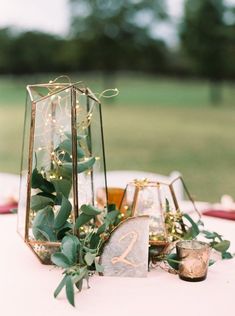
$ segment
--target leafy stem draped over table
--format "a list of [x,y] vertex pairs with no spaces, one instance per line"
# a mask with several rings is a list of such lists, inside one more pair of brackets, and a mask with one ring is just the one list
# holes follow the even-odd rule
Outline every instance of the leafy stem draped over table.
[[[89,276],[96,271],[101,274],[104,268],[98,263],[98,259],[102,251],[102,247],[115,226],[119,224],[122,218],[121,213],[115,209],[107,213],[101,226],[97,227],[90,223],[89,226],[89,232],[85,233],[83,229],[79,238],[69,234],[63,238],[60,251],[52,255],[51,259],[54,264],[64,269],[64,276],[53,294],[56,298],[63,288],[66,287],[66,295],[69,302],[74,306],[74,284],[80,292],[82,289],[83,281],[86,280],[88,285]],[[232,256],[228,249],[231,243],[227,240],[223,240],[222,236],[215,232],[211,232],[204,229],[199,228],[204,226],[202,221],[195,223],[188,214],[184,214],[178,211],[178,218],[172,220],[172,212],[168,211],[165,214],[165,222],[169,234],[169,238],[174,240],[183,239],[194,239],[202,235],[210,241],[210,245],[217,251],[220,252],[223,259],[230,259]],[[158,251],[157,247],[151,246],[149,252],[150,263],[163,262],[167,266],[172,268],[177,271],[179,262],[176,254],[166,251],[162,253]],[[85,226],[99,215],[100,211],[90,206],[81,206],[81,212],[74,226],[78,229]],[[171,235],[172,227],[179,225],[179,216],[180,218],[180,225],[185,225],[184,234],[177,229],[179,236]],[[187,221],[191,222],[191,226],[187,225]],[[169,217],[171,217],[171,223],[169,226]],[[210,264],[215,263],[211,260]],[[173,270],[168,269],[169,273]]]

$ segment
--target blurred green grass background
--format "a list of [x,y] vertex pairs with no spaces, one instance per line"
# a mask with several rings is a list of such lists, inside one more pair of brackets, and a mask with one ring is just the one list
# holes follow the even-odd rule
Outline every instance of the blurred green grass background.
[[[174,79],[157,79],[153,77],[137,74],[133,75],[118,76],[115,81],[110,81],[110,88],[118,88],[121,92],[116,98],[103,100],[103,116],[107,170],[121,169],[149,171],[167,175],[174,170],[181,172],[192,194],[197,200],[218,201],[223,193],[230,194],[235,198],[234,180],[235,176],[235,150],[234,146],[235,124],[235,93],[233,84],[223,84],[223,102],[220,106],[214,107],[209,104],[209,92],[207,82],[199,81],[185,81]],[[10,172],[19,173],[23,130],[24,110],[25,97],[26,93],[25,86],[33,83],[46,82],[53,79],[53,75],[41,76],[29,77],[0,77],[0,172]],[[96,74],[76,76],[72,79],[78,80],[82,79],[94,92],[101,92],[104,88],[102,77]]]

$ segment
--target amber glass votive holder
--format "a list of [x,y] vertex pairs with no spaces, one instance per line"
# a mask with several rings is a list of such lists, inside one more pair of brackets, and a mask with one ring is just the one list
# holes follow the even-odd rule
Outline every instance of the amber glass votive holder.
[[[124,191],[124,189],[123,188],[115,187],[107,187],[107,190],[108,204],[115,204],[117,208],[119,208],[123,197]],[[97,192],[97,201],[99,206],[104,207],[106,203],[106,189],[104,188],[99,188]]]
[[208,264],[209,264],[210,254],[211,249],[210,245],[204,242],[193,240],[185,240],[177,242],[176,247],[178,260],[180,261],[179,266],[179,271],[178,269],[180,279],[187,281],[196,282],[205,280],[207,276]]

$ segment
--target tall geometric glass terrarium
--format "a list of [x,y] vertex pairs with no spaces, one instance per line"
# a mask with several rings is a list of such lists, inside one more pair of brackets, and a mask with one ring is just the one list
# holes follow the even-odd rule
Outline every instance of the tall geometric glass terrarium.
[[25,116],[24,136],[22,157],[20,195],[18,211],[18,231],[43,263],[48,263],[51,254],[58,249],[61,240],[67,232],[72,230],[73,224],[78,216],[80,207],[85,204],[93,205],[98,207],[97,196],[101,189],[107,192],[103,134],[100,102],[88,88],[80,88],[79,84],[51,82],[47,84],[27,85],[27,98]]

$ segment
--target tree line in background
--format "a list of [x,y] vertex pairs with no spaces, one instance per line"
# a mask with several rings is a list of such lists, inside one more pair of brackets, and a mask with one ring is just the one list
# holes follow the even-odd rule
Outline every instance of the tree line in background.
[[121,70],[136,71],[141,71],[149,73],[182,76],[196,76],[208,78],[215,85],[223,79],[235,79],[235,7],[226,7],[223,0],[186,0],[184,6],[184,14],[178,27],[179,43],[175,48],[169,48],[163,40],[158,38],[153,34],[160,22],[165,21],[171,23],[164,0],[122,0],[118,1],[112,0],[69,0],[71,12],[71,28],[70,35],[65,38],[39,32],[15,32],[10,28],[0,29],[0,74],[26,74],[48,72],[69,72],[98,70],[108,74]]

